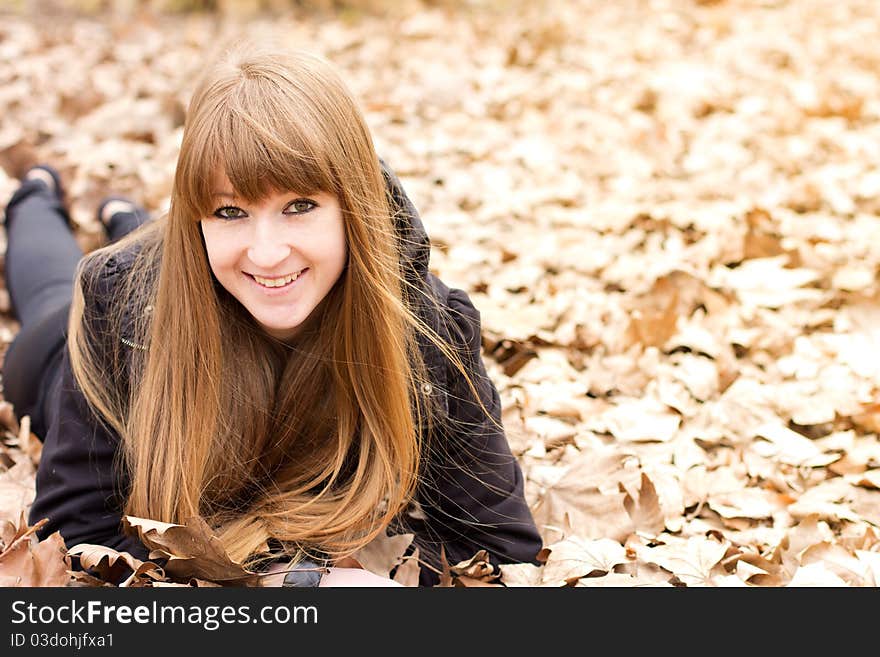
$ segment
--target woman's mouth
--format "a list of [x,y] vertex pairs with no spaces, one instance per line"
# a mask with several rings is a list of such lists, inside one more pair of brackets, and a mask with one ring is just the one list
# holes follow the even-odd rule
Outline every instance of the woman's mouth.
[[250,279],[260,288],[267,293],[279,293],[294,287],[299,280],[310,270],[306,268],[301,271],[278,278],[265,278],[251,274],[247,274]]

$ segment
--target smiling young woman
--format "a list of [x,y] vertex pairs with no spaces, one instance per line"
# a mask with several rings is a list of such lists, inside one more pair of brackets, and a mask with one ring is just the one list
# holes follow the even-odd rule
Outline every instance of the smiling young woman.
[[[274,568],[290,560],[334,566],[383,532],[413,532],[422,563],[420,583],[436,584],[442,554],[452,564],[486,548],[493,563],[533,562],[542,544],[523,494],[523,477],[501,427],[499,395],[482,362],[479,314],[464,291],[450,288],[428,270],[430,242],[417,212],[389,167],[377,155],[361,112],[335,69],[325,60],[307,52],[244,44],[217,60],[196,87],[189,106],[168,213],[151,221],[127,222],[130,232],[80,259],[67,223],[60,186],[26,178],[7,206],[8,258],[15,268],[7,283],[23,324],[12,350],[46,364],[38,381],[25,382],[20,357],[6,358],[4,380],[13,383],[16,414],[30,413],[44,444],[31,520],[48,519],[43,535],[59,530],[67,543],[98,543],[146,557],[143,546],[120,530],[123,513],[174,523],[199,515],[210,524],[231,556],[253,568]],[[64,251],[64,266],[53,288],[38,268],[18,264],[45,261]],[[51,304],[30,297],[31,289],[54,289]]]

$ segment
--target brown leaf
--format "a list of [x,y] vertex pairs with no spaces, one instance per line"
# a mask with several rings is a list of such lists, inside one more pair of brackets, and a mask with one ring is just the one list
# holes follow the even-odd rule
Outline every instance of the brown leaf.
[[34,498],[35,492],[35,472],[33,464],[28,459],[19,457],[19,461],[12,467],[4,472],[0,472],[0,520],[17,521],[25,509],[29,508]]
[[455,583],[457,587],[500,587],[503,586],[499,583],[483,579],[473,578],[466,575],[461,575],[456,578]]
[[421,568],[418,559],[420,550],[416,547],[411,555],[405,558],[400,566],[397,567],[393,580],[407,587],[418,587]]
[[549,546],[549,556],[541,572],[541,582],[553,586],[573,585],[579,578],[612,572],[616,566],[627,561],[626,550],[621,544],[610,539],[601,539],[585,541],[577,537],[571,537]]
[[70,579],[69,571],[71,566],[63,540],[59,532],[55,532],[42,541],[38,541],[35,533],[39,525],[28,528],[27,532],[11,544],[0,556],[0,586],[19,587],[57,587],[67,585]]
[[0,401],[0,424],[15,435],[18,435],[20,430],[20,425],[15,416],[13,405],[7,401]]
[[754,208],[745,215],[748,228],[744,241],[743,252],[743,259],[770,257],[780,255],[786,252],[782,246],[780,237],[770,214],[762,208]]
[[852,586],[869,586],[873,576],[862,561],[851,551],[840,545],[828,542],[824,542],[810,546],[800,554],[800,560],[803,567],[812,564],[820,564]]
[[32,166],[37,163],[38,159],[34,145],[28,141],[23,139],[0,150],[0,166],[6,173],[9,177],[17,179],[21,178],[25,171]]
[[546,486],[543,496],[539,500],[534,511],[534,516],[546,544],[552,543],[566,536],[564,526],[569,523],[573,534],[588,539],[609,538],[623,542],[633,529],[632,522],[623,504],[624,494],[603,492],[598,486],[614,485],[625,476],[622,465],[625,456],[612,450],[584,450],[559,480]]
[[653,484],[644,471],[641,476],[641,485],[637,502],[632,498],[623,484],[619,482],[619,489],[624,495],[623,504],[632,521],[635,530],[650,535],[656,535],[663,531],[665,527],[664,516],[661,509],[656,491]]
[[113,585],[100,578],[88,573],[84,571],[69,571],[69,574],[72,580],[68,586],[77,587],[113,587]]
[[542,581],[543,568],[530,563],[516,563],[514,564],[501,564],[499,568],[501,572],[501,582],[507,587],[540,586]]
[[445,554],[445,548],[441,545],[440,553],[441,571],[439,575],[439,581],[436,587],[453,587],[454,585],[451,569]]
[[479,550],[474,556],[467,560],[462,561],[451,567],[450,571],[452,575],[459,578],[464,577],[476,580],[488,581],[492,581],[498,578],[498,574],[489,560],[489,556],[487,550]]
[[220,541],[202,517],[190,517],[183,526],[130,516],[124,516],[123,525],[127,533],[139,536],[144,545],[151,550],[151,558],[160,557],[168,560],[163,569],[171,577],[184,579],[197,578],[230,585],[247,586],[259,586],[259,578],[240,564],[231,560]]
[[853,422],[859,427],[869,432],[880,433],[880,403],[863,406],[862,412],[852,417]]
[[388,578],[392,569],[402,562],[404,554],[412,542],[414,537],[413,533],[394,535],[390,536],[383,532],[368,544],[351,555],[365,569],[375,574]]
[[149,577],[153,579],[162,579],[164,575],[162,569],[154,563],[141,561],[127,552],[121,552],[105,546],[90,544],[79,544],[69,549],[68,554],[79,558],[81,566],[87,570],[95,570],[101,580],[115,584],[120,582],[124,574],[130,570],[132,571],[124,582],[120,583],[119,587],[132,586],[137,581]]
[[658,546],[653,548],[646,547],[639,550],[638,554],[640,559],[657,565],[672,573],[684,584],[690,586],[711,586],[713,574],[719,573],[719,563],[725,555],[728,545],[711,539],[695,536],[690,538],[682,544],[678,543]]
[[640,343],[646,347],[650,346],[661,347],[675,334],[679,317],[686,318],[691,316],[697,307],[702,306],[711,314],[721,311],[730,305],[725,296],[711,289],[700,279],[684,271],[674,271],[656,279],[651,288],[632,303],[630,309],[631,317],[627,331],[627,344]]

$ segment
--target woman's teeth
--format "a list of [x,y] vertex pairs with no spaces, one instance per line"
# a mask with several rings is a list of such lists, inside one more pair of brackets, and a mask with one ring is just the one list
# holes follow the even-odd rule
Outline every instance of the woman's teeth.
[[269,279],[254,275],[253,278],[260,284],[266,287],[280,287],[288,284],[297,279],[302,272],[296,272],[298,273],[291,274],[284,277],[273,279]]

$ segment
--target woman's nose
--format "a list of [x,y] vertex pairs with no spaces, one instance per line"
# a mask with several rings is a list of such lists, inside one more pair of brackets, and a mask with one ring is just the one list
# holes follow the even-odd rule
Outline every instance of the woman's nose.
[[277,265],[283,262],[290,254],[291,250],[290,246],[283,241],[279,239],[278,235],[268,234],[268,231],[256,230],[252,236],[248,250],[248,256],[251,262],[256,266],[264,270],[271,270]]

